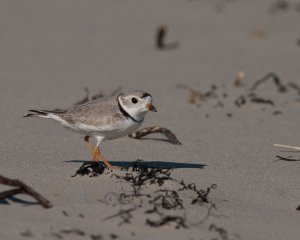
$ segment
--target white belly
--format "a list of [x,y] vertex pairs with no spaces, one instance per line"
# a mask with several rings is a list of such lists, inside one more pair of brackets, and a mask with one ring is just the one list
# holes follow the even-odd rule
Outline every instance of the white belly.
[[63,126],[69,129],[85,135],[94,136],[98,136],[108,140],[114,139],[129,135],[130,134],[136,131],[142,124],[143,123],[138,123],[134,122],[130,119],[123,119],[125,120],[119,122],[112,125],[107,125],[99,127],[96,127],[79,123],[72,125],[65,122],[61,122]]

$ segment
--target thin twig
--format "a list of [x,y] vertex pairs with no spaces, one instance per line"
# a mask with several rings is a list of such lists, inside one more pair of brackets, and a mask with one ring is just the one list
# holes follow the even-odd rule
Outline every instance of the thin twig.
[[10,197],[16,194],[22,193],[23,194],[27,194],[31,196],[36,199],[39,204],[45,208],[50,208],[53,206],[52,205],[49,201],[34,190],[21,181],[16,179],[10,179],[0,175],[0,184],[16,187],[20,187],[18,188],[0,193],[0,200],[2,200],[8,197]]
[[277,144],[273,144],[273,146],[280,147],[282,147],[296,150],[300,151],[300,147],[287,145]]
[[300,161],[300,159],[298,159],[288,158],[277,155],[276,157],[279,159],[276,161],[280,160],[293,162],[298,161]]

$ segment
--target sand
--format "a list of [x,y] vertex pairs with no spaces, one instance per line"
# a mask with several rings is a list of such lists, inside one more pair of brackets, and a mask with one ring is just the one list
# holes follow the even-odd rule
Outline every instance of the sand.
[[[51,201],[53,208],[47,210],[35,204],[32,198],[20,195],[0,203],[0,239],[101,239],[179,239],[299,239],[300,212],[296,210],[300,203],[299,161],[276,161],[276,155],[289,156],[299,160],[299,152],[285,152],[271,145],[275,143],[300,146],[299,123],[299,95],[290,87],[286,93],[279,93],[271,80],[261,85],[256,93],[265,98],[272,99],[276,106],[248,102],[239,108],[233,102],[241,95],[246,96],[250,87],[256,80],[270,72],[276,73],[284,85],[292,82],[300,84],[299,71],[300,49],[298,45],[300,12],[296,9],[296,1],[290,1],[286,10],[270,12],[270,6],[276,1],[173,1],[0,1],[0,55],[1,163],[0,174],[7,177],[21,179]],[[99,91],[108,94],[119,86],[125,91],[140,89],[152,93],[158,112],[147,115],[144,127],[158,125],[170,128],[184,145],[179,146],[154,139],[164,139],[163,135],[151,136],[146,140],[135,140],[127,137],[103,143],[102,150],[115,166],[141,159],[145,162],[164,162],[163,166],[175,166],[171,176],[187,183],[194,183],[203,190],[215,183],[218,187],[210,192],[209,199],[217,206],[203,224],[191,225],[205,217],[207,206],[192,206],[189,202],[191,196],[187,194],[183,197],[186,204],[184,210],[171,210],[172,214],[185,215],[189,220],[187,229],[175,229],[173,224],[155,228],[146,225],[145,206],[134,213],[131,223],[119,226],[120,217],[104,220],[126,206],[104,202],[107,193],[130,192],[130,184],[112,177],[108,172],[98,177],[79,176],[71,177],[84,161],[90,160],[90,156],[82,137],[66,130],[53,121],[41,119],[22,119],[28,109],[37,108],[48,109],[68,107],[83,97],[85,85],[95,94]],[[156,50],[154,43],[155,31],[161,23],[168,27],[166,43],[178,43],[178,48],[170,50]],[[212,85],[217,86],[218,99],[199,100],[199,105],[189,103],[189,88],[202,92],[210,91]],[[239,70],[245,72],[244,86],[234,87],[233,82]],[[171,189],[176,185],[167,181],[161,188]],[[144,191],[159,190],[160,186],[146,186]],[[121,175],[126,173],[118,168],[115,173]],[[1,186],[1,191],[9,188]]]

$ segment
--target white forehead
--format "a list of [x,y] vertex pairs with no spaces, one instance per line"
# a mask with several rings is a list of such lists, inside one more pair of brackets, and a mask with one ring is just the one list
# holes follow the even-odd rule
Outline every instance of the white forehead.
[[147,97],[142,98],[146,100],[144,101],[151,102],[152,102],[152,97],[151,96],[147,96]]

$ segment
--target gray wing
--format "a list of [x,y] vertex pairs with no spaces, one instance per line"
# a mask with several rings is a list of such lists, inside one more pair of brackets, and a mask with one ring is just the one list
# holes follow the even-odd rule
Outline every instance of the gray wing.
[[75,106],[67,110],[67,112],[60,114],[61,118],[70,123],[81,123],[86,125],[90,125],[95,127],[99,126],[112,125],[122,119],[122,115],[119,109],[116,95],[111,97],[105,97],[91,101],[81,105]]

